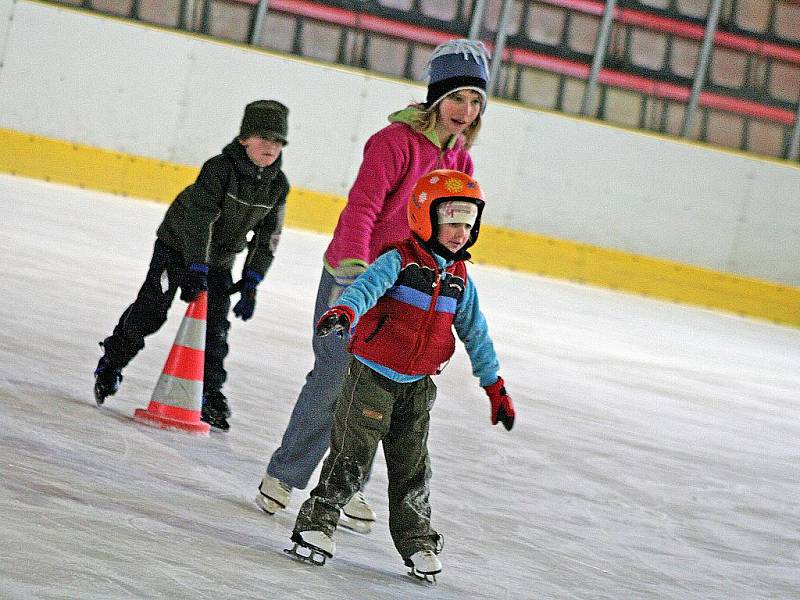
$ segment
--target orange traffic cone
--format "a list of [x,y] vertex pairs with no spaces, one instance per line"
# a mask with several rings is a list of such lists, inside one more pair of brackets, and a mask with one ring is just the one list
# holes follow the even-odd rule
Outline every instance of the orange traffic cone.
[[147,408],[134,410],[134,419],[140,423],[164,429],[177,429],[208,436],[210,425],[200,420],[201,414],[204,376],[204,361],[206,332],[207,292],[203,291],[188,307],[171,350]]

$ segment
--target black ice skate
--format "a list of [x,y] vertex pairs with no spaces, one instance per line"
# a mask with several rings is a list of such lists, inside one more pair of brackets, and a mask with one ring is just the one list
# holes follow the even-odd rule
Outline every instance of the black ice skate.
[[123,378],[120,370],[115,368],[111,367],[105,355],[100,358],[94,373],[95,381],[94,390],[94,394],[97,405],[102,405],[107,397],[115,394],[118,390]]
[[294,532],[290,539],[295,543],[291,549],[284,549],[285,553],[301,561],[310,563],[316,566],[323,566],[328,558],[332,558],[335,551],[335,544],[332,539],[328,535],[321,531],[305,531],[301,532]]
[[410,567],[409,575],[426,582],[432,584],[436,582],[436,574],[440,573],[442,569],[442,565],[434,551],[430,550],[422,550],[413,554],[404,561],[406,566]]
[[202,401],[201,420],[207,423],[212,427],[221,431],[228,431],[230,426],[227,420],[232,414],[225,396],[219,391],[213,391],[204,393]]

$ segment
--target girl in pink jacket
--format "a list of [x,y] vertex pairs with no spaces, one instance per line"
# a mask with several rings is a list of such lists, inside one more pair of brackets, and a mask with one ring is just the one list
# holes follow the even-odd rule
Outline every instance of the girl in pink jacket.
[[[469,150],[478,133],[485,108],[488,79],[488,56],[482,42],[460,39],[443,43],[433,51],[426,72],[429,81],[426,101],[389,115],[390,124],[372,135],[365,145],[363,161],[324,257],[324,265],[316,299],[314,323],[337,301],[343,290],[379,256],[385,245],[410,237],[406,208],[412,188],[422,175],[436,169],[453,169],[472,175],[473,165]],[[272,514],[288,505],[292,488],[304,489],[329,446],[335,400],[342,383],[349,359],[346,339],[336,336],[316,337],[312,341],[315,361],[298,398],[280,446],[273,454],[260,485],[255,503],[266,512]],[[359,491],[342,510],[342,525],[367,533],[376,516]]]

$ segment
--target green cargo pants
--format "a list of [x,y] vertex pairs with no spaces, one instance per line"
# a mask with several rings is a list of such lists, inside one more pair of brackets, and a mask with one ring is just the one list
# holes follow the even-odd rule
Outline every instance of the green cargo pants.
[[340,510],[360,488],[363,479],[369,471],[379,443],[383,445],[389,480],[388,491],[391,535],[398,551],[404,559],[422,549],[437,550],[438,535],[430,526],[429,482],[431,473],[427,444],[430,411],[436,396],[436,386],[429,376],[412,383],[399,383],[382,376],[356,359],[352,359],[337,399],[329,453],[323,464],[319,482],[300,509],[295,526],[295,532],[318,530],[332,536],[338,523]]

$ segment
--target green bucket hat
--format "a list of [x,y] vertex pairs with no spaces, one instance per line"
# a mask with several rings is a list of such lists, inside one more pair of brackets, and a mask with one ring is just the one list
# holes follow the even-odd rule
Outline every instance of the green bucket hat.
[[257,135],[266,138],[273,138],[281,140],[285,146],[288,142],[287,138],[288,128],[288,107],[274,100],[258,100],[246,105],[240,131],[239,138],[246,138],[253,135]]

